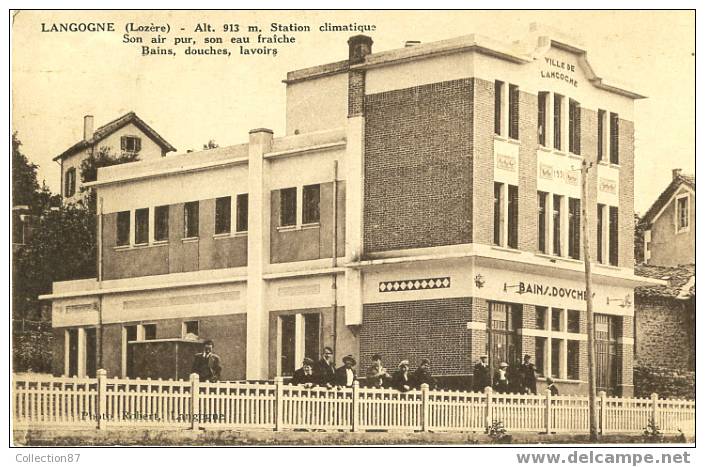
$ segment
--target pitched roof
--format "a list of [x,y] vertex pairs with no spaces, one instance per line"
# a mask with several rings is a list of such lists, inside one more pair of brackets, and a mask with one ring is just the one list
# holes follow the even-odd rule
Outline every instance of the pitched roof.
[[62,159],[71,155],[81,150],[92,146],[119,129],[131,123],[138,127],[158,145],[168,152],[177,150],[173,146],[164,139],[154,130],[135,114],[136,113],[132,111],[96,129],[90,139],[80,141],[70,147],[62,153],[54,158],[54,161]]
[[693,190],[695,190],[695,175],[687,175],[679,174],[673,178],[671,182],[652,205],[643,217],[641,221],[644,224],[650,224],[654,221],[656,216],[660,213],[662,209],[682,184],[684,184]]
[[687,299],[695,297],[695,264],[684,265],[667,267],[666,266],[640,265],[635,266],[635,274],[640,276],[659,279],[667,281],[667,285],[644,286],[635,288],[635,295],[641,297],[658,297],[680,299]]

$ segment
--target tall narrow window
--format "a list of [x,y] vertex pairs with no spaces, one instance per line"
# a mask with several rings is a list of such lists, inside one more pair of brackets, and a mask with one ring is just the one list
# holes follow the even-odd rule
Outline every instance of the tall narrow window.
[[545,376],[544,361],[545,363],[545,355],[546,337],[535,337],[535,366],[537,375],[541,376]]
[[567,376],[569,380],[579,380],[580,353],[579,349],[580,341],[576,340],[567,340]]
[[547,307],[540,306],[536,306],[535,312],[536,314],[536,329],[543,330],[547,330],[547,320],[546,316],[548,311]]
[[296,188],[280,189],[280,226],[296,226],[296,211],[297,197]]
[[495,182],[494,185],[494,237],[493,237],[495,245],[502,245],[503,221],[502,211],[503,205],[502,192],[503,186],[501,183]]
[[580,259],[580,199],[569,198],[569,213],[568,211],[569,219],[568,218],[569,226],[569,240],[568,249],[569,249],[568,256],[574,259]]
[[155,209],[155,230],[154,241],[163,241],[168,240],[169,234],[169,206],[157,206]]
[[518,194],[518,186],[508,185],[508,211],[507,215],[508,227],[508,233],[507,246],[510,248],[518,248]]
[[605,205],[597,203],[597,208],[597,260],[598,263],[605,263],[604,252],[604,243],[603,245],[604,238],[603,233],[604,225]]
[[546,146],[547,119],[547,112],[548,92],[539,92],[538,97],[538,126],[537,131],[538,143],[542,146]]
[[303,199],[302,224],[320,223],[320,184],[304,186],[302,195]]
[[292,376],[296,367],[295,357],[296,349],[296,328],[295,315],[286,315],[280,317],[280,367],[282,376]]
[[567,310],[567,332],[572,333],[580,333],[580,318],[581,312],[578,310]]
[[609,210],[609,263],[617,267],[618,263],[618,208],[610,205]]
[[614,164],[619,164],[619,119],[618,114],[614,113],[610,113],[610,162]]
[[216,199],[215,210],[215,234],[219,234],[230,233],[231,227],[231,196],[221,197]]
[[79,354],[78,339],[78,329],[76,328],[66,330],[66,341],[65,345],[69,348],[68,355],[68,369],[67,376],[71,377],[74,376],[78,376],[78,358]]
[[149,208],[143,208],[135,210],[135,244],[147,244],[149,241]]
[[503,114],[502,109],[502,94],[504,83],[501,81],[495,81],[494,108],[494,131],[496,135],[501,135],[502,127],[502,118]]
[[129,343],[137,340],[137,325],[130,325],[124,326],[125,334],[125,342],[124,340],[125,348],[124,350],[125,354],[125,375],[129,378],[135,378],[134,363],[134,350],[135,346]]
[[184,204],[184,238],[193,238],[199,236],[199,204],[198,200],[193,202],[188,202]]
[[519,139],[519,90],[518,86],[510,84],[508,87],[509,89],[509,138],[515,139]]
[[598,109],[597,124],[597,160],[600,161],[604,160],[605,152],[605,135],[604,130],[606,113],[605,110]]
[[116,245],[119,246],[129,245],[130,241],[130,211],[123,211],[117,213],[117,220]]
[[237,194],[237,205],[236,207],[237,211],[236,232],[246,232],[248,229],[248,194]]
[[538,250],[542,253],[547,253],[547,215],[546,208],[547,210],[547,205],[548,193],[539,191],[537,196],[538,210],[538,217],[537,221],[538,229]]
[[558,195],[553,195],[553,208],[552,212],[553,228],[553,254],[559,256],[561,255],[561,212],[562,196]]
[[76,169],[73,167],[66,171],[65,178],[65,190],[64,188],[65,197],[70,197],[74,195],[76,190]]
[[86,361],[85,376],[91,378],[96,378],[97,360],[97,339],[96,328],[85,328],[85,357]]
[[304,356],[313,359],[314,361],[318,361],[320,357],[320,316],[317,312],[312,314],[303,314],[304,322]]
[[580,154],[580,126],[581,122],[580,117],[580,103],[571,99],[569,102],[569,152],[576,154]]
[[562,339],[553,338],[551,341],[551,376],[554,378],[560,378],[560,363],[561,347]]
[[677,228],[677,232],[681,232],[689,230],[689,196],[686,194],[677,198],[676,209],[676,214],[677,218],[676,222]]
[[553,144],[555,149],[561,150],[561,140],[562,112],[562,108],[563,96],[554,93],[554,102],[553,109],[554,113],[553,118],[553,130],[554,140]]

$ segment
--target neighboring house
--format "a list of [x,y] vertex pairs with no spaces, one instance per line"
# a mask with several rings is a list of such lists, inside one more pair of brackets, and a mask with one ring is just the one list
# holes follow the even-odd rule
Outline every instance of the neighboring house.
[[667,281],[664,285],[643,286],[635,288],[635,383],[638,395],[647,395],[654,392],[665,395],[695,397],[687,377],[694,378],[695,362],[695,264],[670,267],[645,265],[635,267],[636,275]]
[[[390,366],[409,358],[412,368],[426,357],[444,386],[472,387],[473,364],[487,352],[494,367],[504,360],[514,365],[525,353],[534,357],[540,376],[539,391],[551,375],[563,394],[588,392],[586,300],[580,214],[583,203],[594,213],[588,234],[595,249],[593,272],[598,389],[623,396],[632,394],[634,287],[659,282],[634,276],[634,100],[644,97],[598,76],[588,63],[586,51],[562,36],[534,30],[525,42],[505,43],[475,35],[373,53],[371,37],[351,36],[347,59],[287,73],[286,135],[275,137],[270,129],[252,129],[245,144],[100,169],[93,187],[102,204],[99,278],[55,284],[51,295],[55,338],[54,372],[69,375],[93,375],[99,361],[110,375],[174,377],[174,371],[154,358],[150,369],[140,365],[156,344],[164,361],[177,361],[190,335],[213,339],[223,364],[223,379],[261,379],[290,375],[306,356],[318,359],[323,346],[333,346],[338,364],[346,353],[354,355],[365,369],[375,353],[381,353]],[[595,165],[587,180],[587,198],[582,200],[578,168],[584,160]],[[190,368],[181,364],[181,378]]]
[[664,266],[675,266],[683,264],[691,264],[695,262],[695,244],[696,240],[695,221],[696,217],[695,192],[695,177],[691,175],[683,175],[680,169],[674,169],[671,182],[645,214],[642,220],[644,228],[644,262],[649,265]]
[[137,154],[140,160],[152,160],[164,157],[168,152],[177,150],[132,111],[94,130],[94,120],[92,115],[84,116],[83,139],[76,143],[52,160],[61,163],[61,191],[64,202],[77,202],[81,197],[81,187],[80,166],[82,161],[102,148],[108,148],[114,155],[127,154]]

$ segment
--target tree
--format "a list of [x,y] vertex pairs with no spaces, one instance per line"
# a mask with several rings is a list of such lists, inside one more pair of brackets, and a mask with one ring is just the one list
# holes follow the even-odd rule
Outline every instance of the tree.
[[[80,176],[83,184],[97,180],[97,173],[99,168],[122,164],[124,163],[135,162],[139,160],[138,155],[134,153],[124,153],[120,155],[113,155],[109,147],[101,147],[96,154],[90,154],[87,158],[83,160],[79,168]],[[97,209],[96,203],[95,192],[88,187],[82,186],[80,191],[84,192],[89,191],[79,203],[83,204],[89,211],[96,213]]]
[[30,214],[39,215],[47,209],[60,204],[60,196],[52,193],[43,181],[40,187],[37,178],[37,172],[38,166],[30,161],[21,151],[22,142],[20,141],[15,131],[12,136],[12,206],[28,206]]
[[635,212],[634,217],[634,259],[636,264],[642,264],[645,259],[644,252],[645,254],[645,247],[644,234],[646,229],[646,225],[642,222],[642,218],[637,214]]

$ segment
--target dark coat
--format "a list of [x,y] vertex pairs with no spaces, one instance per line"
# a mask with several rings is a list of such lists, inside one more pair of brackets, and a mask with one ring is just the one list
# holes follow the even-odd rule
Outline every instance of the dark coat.
[[534,364],[530,363],[528,364],[524,363],[519,367],[519,372],[521,377],[522,385],[523,392],[527,392],[533,394],[537,394],[537,388],[536,373]]
[[555,384],[553,383],[547,386],[547,388],[551,391],[551,395],[553,396],[557,396],[559,395],[559,391]]
[[324,386],[330,384],[331,386],[336,384],[336,370],[333,363],[329,364],[324,358],[318,361],[313,369],[314,374],[316,375],[318,384]]
[[512,388],[510,378],[509,371],[506,372],[504,380],[500,378],[500,372],[498,369],[495,373],[494,380],[493,390],[499,393],[510,393]]
[[429,371],[419,368],[412,374],[411,379],[413,382],[413,387],[421,389],[420,388],[422,384],[427,384],[429,387],[429,389],[435,389],[437,385],[437,381],[431,374]]
[[[346,367],[343,365],[335,370],[335,385],[345,387],[347,386],[347,382]],[[353,381],[357,380],[356,374],[354,369],[352,369],[353,373]]]
[[386,387],[390,384],[391,377],[386,374],[387,373],[380,374],[381,367],[376,364],[372,364],[369,368],[366,375],[366,383],[367,387],[377,388],[381,388]]
[[206,357],[203,352],[196,354],[195,353],[192,368],[192,373],[199,374],[199,381],[217,382],[220,378],[222,368],[220,362],[220,357],[212,352]]
[[[392,378],[391,387],[400,391],[405,391],[414,387],[414,381],[412,377],[411,373],[407,372],[405,380],[404,375],[401,371],[397,371]],[[408,385],[408,389],[403,387]]]
[[313,372],[309,375],[306,375],[303,368],[298,368],[294,373],[291,382],[291,384],[297,385],[301,385],[309,383],[315,386],[318,382],[318,378]]
[[490,370],[489,365],[483,365],[479,362],[474,366],[473,377],[473,385],[474,391],[479,392],[484,392],[484,388],[491,385],[490,380]]

